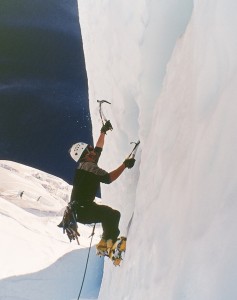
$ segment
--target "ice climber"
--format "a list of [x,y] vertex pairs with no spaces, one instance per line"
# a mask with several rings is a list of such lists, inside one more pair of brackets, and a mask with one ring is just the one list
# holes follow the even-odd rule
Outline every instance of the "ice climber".
[[[123,172],[127,168],[132,168],[135,163],[135,158],[128,158],[116,169],[110,172],[108,172],[100,168],[97,164],[101,154],[104,144],[106,132],[112,129],[111,121],[106,121],[106,123],[102,126],[99,138],[96,144],[95,148],[85,143],[81,142],[74,144],[69,151],[72,158],[77,162],[77,166],[74,177],[73,183],[73,187],[69,204],[64,214],[64,226],[62,223],[58,226],[63,227],[67,227],[65,219],[70,218],[70,214],[72,211],[76,222],[86,224],[97,223],[101,223],[103,231],[102,238],[98,244],[96,245],[97,251],[109,251],[118,238],[120,232],[119,230],[120,212],[108,206],[98,204],[94,202],[96,194],[101,183],[109,184],[116,180]],[[67,233],[70,240],[74,238],[66,228]]]

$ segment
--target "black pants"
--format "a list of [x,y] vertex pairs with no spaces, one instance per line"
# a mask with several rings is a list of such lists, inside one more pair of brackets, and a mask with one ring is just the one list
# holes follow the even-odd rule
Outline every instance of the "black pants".
[[102,223],[103,233],[103,237],[105,240],[112,239],[115,243],[120,232],[118,227],[120,218],[120,212],[109,207],[104,205],[99,205],[95,203],[90,204],[92,205],[86,206],[77,207],[76,211],[77,217],[77,221],[80,223],[86,224],[97,223]]

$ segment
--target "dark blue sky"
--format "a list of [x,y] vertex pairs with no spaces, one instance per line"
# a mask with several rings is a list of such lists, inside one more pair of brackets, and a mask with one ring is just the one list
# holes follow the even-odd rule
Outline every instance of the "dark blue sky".
[[71,183],[75,166],[67,151],[72,144],[78,141],[92,142],[90,117],[88,103],[88,89],[78,15],[77,0],[49,0],[45,1],[39,0],[0,0],[0,137],[0,143],[1,159],[11,160],[41,169],[54,175],[58,176]]

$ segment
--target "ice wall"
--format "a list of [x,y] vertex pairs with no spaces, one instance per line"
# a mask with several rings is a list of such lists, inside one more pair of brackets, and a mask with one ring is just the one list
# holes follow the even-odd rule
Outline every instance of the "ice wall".
[[107,112],[114,126],[114,131],[107,136],[108,141],[101,164],[105,168],[114,168],[127,154],[129,141],[140,137],[142,152],[138,155],[136,167],[125,174],[114,184],[102,189],[104,203],[109,203],[121,210],[123,216],[121,222],[122,233],[126,233],[126,226],[134,210],[134,215],[128,237],[128,247],[123,265],[120,269],[114,269],[110,262],[106,262],[104,278],[99,299],[137,300],[144,299],[237,299],[237,290],[235,285],[237,259],[236,255],[237,241],[235,237],[236,217],[236,184],[237,166],[235,155],[237,149],[236,128],[236,72],[237,60],[235,55],[237,46],[235,35],[236,22],[235,13],[237,6],[235,0],[201,1],[186,1],[79,1],[79,10],[88,76],[90,101],[95,137],[99,132],[99,118],[96,99],[107,99],[113,103]]
[[[96,140],[101,125],[99,115],[97,99],[106,99],[112,103],[111,107],[104,105],[106,114],[113,124],[114,130],[107,138],[108,143],[104,150],[104,154],[100,163],[107,169],[112,169],[122,162],[131,149],[130,142],[140,140],[145,143],[149,133],[157,98],[160,92],[167,64],[177,40],[184,32],[192,10],[192,0],[173,1],[159,4],[155,1],[112,1],[90,1],[78,1],[80,20],[89,86],[90,107],[92,118],[94,136]],[[130,186],[137,186],[138,165],[137,163],[137,171],[132,173],[132,177],[127,176],[110,187],[103,186],[103,201],[114,202],[114,206],[123,211],[123,215],[127,224],[133,210],[133,204],[135,196],[135,189],[130,189]],[[179,16],[176,11],[181,12]]]

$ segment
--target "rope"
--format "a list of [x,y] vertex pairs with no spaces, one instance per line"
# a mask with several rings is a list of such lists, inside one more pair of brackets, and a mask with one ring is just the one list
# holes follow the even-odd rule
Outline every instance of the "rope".
[[91,251],[91,247],[94,234],[96,224],[94,224],[91,236],[91,239],[89,248],[87,258],[86,264],[85,268],[82,282],[79,294],[77,300],[81,299],[80,298],[83,287],[84,282],[86,274],[88,264],[90,252]]

